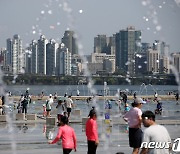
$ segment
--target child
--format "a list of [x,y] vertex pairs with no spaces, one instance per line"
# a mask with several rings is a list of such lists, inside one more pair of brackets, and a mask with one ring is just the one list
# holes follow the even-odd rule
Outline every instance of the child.
[[46,106],[47,105],[43,104],[43,117],[46,117],[47,114],[46,110]]
[[129,105],[126,103],[125,106],[125,110],[124,111],[125,113],[129,111],[130,109]]
[[49,144],[53,144],[57,142],[61,137],[62,139],[62,144],[63,150],[63,154],[68,154],[74,149],[76,153],[76,142],[77,144],[76,136],[74,130],[74,129],[67,125],[68,123],[68,117],[64,116],[62,116],[61,119],[61,128],[60,126],[56,137],[53,141],[49,141]]

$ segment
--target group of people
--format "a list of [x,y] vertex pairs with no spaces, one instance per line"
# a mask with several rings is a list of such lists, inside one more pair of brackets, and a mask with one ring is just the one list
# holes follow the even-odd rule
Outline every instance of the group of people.
[[[142,143],[146,143],[148,144],[152,142],[170,143],[172,141],[171,140],[170,136],[166,128],[163,126],[156,124],[155,119],[155,114],[151,111],[145,111],[143,114],[141,110],[143,104],[147,103],[140,98],[138,97],[136,98],[135,98],[133,104],[132,102],[132,107],[129,112],[126,113],[123,118],[124,118],[125,121],[128,122],[129,130],[129,144],[133,149],[133,154],[139,154],[140,149],[141,147],[141,151],[140,154],[157,154],[155,153],[162,154],[169,154],[170,149],[162,148],[163,149],[157,148],[148,148],[148,146],[142,146]],[[148,127],[143,132],[141,128],[141,123],[143,123],[144,127]]]
[[[166,128],[165,127],[160,125],[155,122],[155,114],[151,111],[148,110],[142,113],[141,109],[142,105],[146,103],[142,98],[136,97],[133,102],[132,104],[132,108],[123,116],[124,120],[128,123],[129,129],[129,144],[133,149],[133,150],[132,154],[145,154],[156,154],[154,153],[163,154],[169,154],[170,152],[170,148],[162,148],[162,149],[154,147],[155,148],[150,148],[146,145],[148,144],[152,142],[163,143],[171,143],[171,139],[169,134]],[[63,116],[61,117],[60,126],[56,137],[53,141],[49,141],[49,144],[53,144],[57,142],[61,137],[62,139],[63,154],[68,154],[74,149],[76,152],[77,148],[77,142],[76,135],[74,129],[69,126],[68,125],[68,118],[67,116]],[[88,150],[87,154],[96,154],[97,147],[99,143],[98,131],[98,127],[96,119],[97,119],[97,113],[95,108],[92,108],[90,111],[88,116],[89,118],[86,123],[86,134],[87,140]],[[142,123],[146,128],[143,133],[143,131],[141,128]],[[143,143],[147,143],[147,144],[143,144]],[[168,146],[171,147],[171,145]]]
[[25,116],[27,114],[28,104],[31,103],[31,97],[29,93],[29,92],[28,88],[24,94],[21,94],[21,96],[18,103],[17,110],[18,108],[18,113],[25,113]]
[[[77,149],[77,141],[75,132],[73,128],[68,125],[68,117],[66,116],[62,116],[61,119],[60,123],[60,127],[59,127],[57,135],[53,141],[49,141],[49,144],[53,144],[60,140],[61,138],[62,140],[62,142],[63,154],[68,154],[74,149],[75,152]],[[88,147],[88,151],[87,154],[96,154],[96,150],[99,143],[98,134],[98,128],[96,120],[97,118],[97,114],[95,108],[91,109],[88,116],[89,118],[86,123],[86,134]]]
[[[63,116],[67,116],[69,120],[72,109],[73,105],[73,100],[72,102],[71,96],[66,96],[58,99],[57,100],[57,106],[56,104],[57,113],[58,125],[60,125],[61,119]],[[46,117],[50,117],[51,116],[50,112],[51,113],[53,102],[54,104],[54,98],[53,100],[52,94],[50,94],[48,99],[46,100],[46,104],[43,105],[43,110],[44,110],[43,114],[44,118],[46,115]]]

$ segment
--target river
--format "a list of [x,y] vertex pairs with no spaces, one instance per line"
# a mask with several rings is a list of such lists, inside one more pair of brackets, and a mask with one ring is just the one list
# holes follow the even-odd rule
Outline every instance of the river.
[[[44,92],[45,95],[49,95],[50,93],[54,94],[56,91],[58,95],[62,96],[66,93],[69,95],[75,95],[77,94],[77,90],[79,90],[81,96],[86,96],[91,95],[90,89],[88,89],[87,85],[10,85],[6,87],[6,91],[10,91],[13,95],[20,95],[25,92],[28,87],[29,89],[30,94],[35,95],[37,95],[41,93],[42,92]],[[118,90],[126,90],[129,94],[133,94],[136,90],[137,95],[151,95],[155,93],[156,92],[160,95],[164,95],[168,93],[169,92],[175,92],[178,90],[178,86],[166,85],[147,85],[144,84],[140,85],[107,85],[106,89],[107,91],[107,95],[112,95],[112,96],[116,94]],[[99,95],[104,95],[104,86],[102,85],[94,85],[94,87],[92,88],[96,89],[96,94]]]

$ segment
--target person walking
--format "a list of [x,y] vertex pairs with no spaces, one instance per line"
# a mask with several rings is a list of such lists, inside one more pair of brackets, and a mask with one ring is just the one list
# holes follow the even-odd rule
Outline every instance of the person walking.
[[141,145],[142,141],[142,137],[141,122],[141,117],[142,113],[141,109],[142,105],[143,104],[147,103],[141,99],[143,98],[136,97],[134,100],[134,102],[132,104],[133,108],[130,109],[124,116],[125,117],[123,117],[126,122],[128,122],[129,130],[129,144],[131,148],[132,146],[133,150],[132,154],[137,154],[139,153],[139,149]]
[[24,95],[21,95],[20,102],[20,106],[18,107],[20,107],[18,111],[20,114],[21,112],[21,106],[22,108],[22,113],[25,113],[25,117],[27,113],[28,104],[28,100],[26,96],[26,99]]
[[66,106],[68,117],[69,119],[71,111],[72,110],[73,102],[71,98],[71,96],[67,96],[69,97],[66,99]]
[[179,102],[179,95],[178,91],[175,95],[176,103],[178,106]]
[[56,106],[57,110],[57,116],[58,122],[58,126],[60,126],[61,119],[64,115],[65,109],[63,103],[63,101],[62,100],[58,100],[58,105]]
[[47,112],[46,116],[49,117],[51,116],[50,113],[52,109],[53,100],[52,95],[53,94],[50,94],[48,100],[46,102],[46,112]]
[[[151,111],[145,111],[142,115],[142,122],[145,127],[148,127],[144,130],[142,146],[142,149],[140,154],[168,154],[170,153],[171,143],[171,139],[169,134],[167,130],[164,126],[157,124],[156,125],[155,118],[155,114]],[[163,143],[164,144],[165,142],[166,146],[163,148],[158,148],[154,147],[152,148],[148,148],[149,143],[153,143],[151,142],[159,143],[159,144]],[[165,147],[169,147],[170,148],[165,148]],[[152,146],[154,145],[152,144],[151,144]]]
[[61,137],[62,141],[63,154],[70,154],[73,149],[74,149],[75,153],[76,151],[76,145],[77,141],[76,139],[76,135],[74,131],[74,129],[69,126],[68,125],[68,117],[64,116],[62,116],[61,121],[61,125],[58,130],[57,136],[56,137],[53,141],[49,141],[49,144],[53,144],[57,142],[57,140],[58,142]]
[[88,150],[87,154],[96,154],[96,150],[99,143],[98,134],[98,129],[96,120],[97,118],[97,114],[95,109],[94,108],[90,110],[89,114],[89,118],[86,123],[86,133],[88,146]]

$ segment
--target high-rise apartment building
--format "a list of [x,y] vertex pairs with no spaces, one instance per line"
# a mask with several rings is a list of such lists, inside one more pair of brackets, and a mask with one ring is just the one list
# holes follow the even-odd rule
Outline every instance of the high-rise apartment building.
[[159,64],[160,56],[158,51],[157,50],[149,49],[147,53],[147,71],[155,73],[158,73],[159,71]]
[[21,41],[19,34],[18,36],[17,34],[13,36],[13,39],[7,39],[7,59],[6,61],[8,66],[9,64],[12,69],[12,73],[15,74],[19,74],[24,73],[24,67],[25,69],[24,63],[25,65],[24,60],[24,55],[22,47],[22,39]]
[[168,55],[169,53],[170,48],[169,45],[168,45],[164,42],[159,40],[155,40],[155,42],[153,44],[153,49],[158,51],[160,55],[160,57],[165,56],[163,55]]
[[31,58],[31,72],[29,73],[36,74],[38,73],[38,44],[36,40],[32,40],[31,44],[30,44]]
[[49,43],[47,44],[46,49],[47,50],[46,53],[47,56],[46,57],[47,60],[46,65],[47,70],[45,71],[47,71],[46,74],[49,75],[55,75],[56,69],[56,55],[58,47],[58,43],[55,42],[55,40],[51,39]]
[[64,43],[66,48],[68,48],[68,51],[71,52],[71,55],[78,54],[77,40],[76,40],[74,31],[67,30],[67,32],[66,30],[62,39],[62,43]]
[[58,49],[57,52],[57,70],[56,68],[57,72],[57,75],[71,75],[71,52],[68,51],[68,47],[67,49],[63,43],[62,43]]
[[106,35],[98,35],[98,36],[94,38],[94,53],[106,53],[107,49],[107,40]]
[[178,73],[180,73],[180,53],[173,53],[171,54],[172,58],[172,65],[174,66]]
[[114,36],[108,37],[107,38],[107,50],[106,54],[113,55],[115,55],[116,44],[115,43],[115,34],[112,35]]
[[98,35],[98,36],[94,38],[94,53],[102,53],[111,54],[115,54],[115,35],[114,35],[111,37],[106,37],[106,35]]
[[39,40],[38,41],[38,62],[37,60],[38,64],[37,66],[38,72],[38,74],[45,75],[46,75],[46,46],[48,42],[48,41],[45,37],[44,35],[41,35]]
[[116,33],[116,64],[117,68],[124,71],[128,71],[130,75],[134,75],[135,73],[135,53],[139,53],[141,49],[141,31],[135,29],[135,28],[131,26],[124,30],[120,30],[120,32],[118,33]]
[[6,64],[7,65],[11,66],[12,64],[12,58],[13,44],[13,39],[9,38],[6,40],[7,46],[7,51]]

